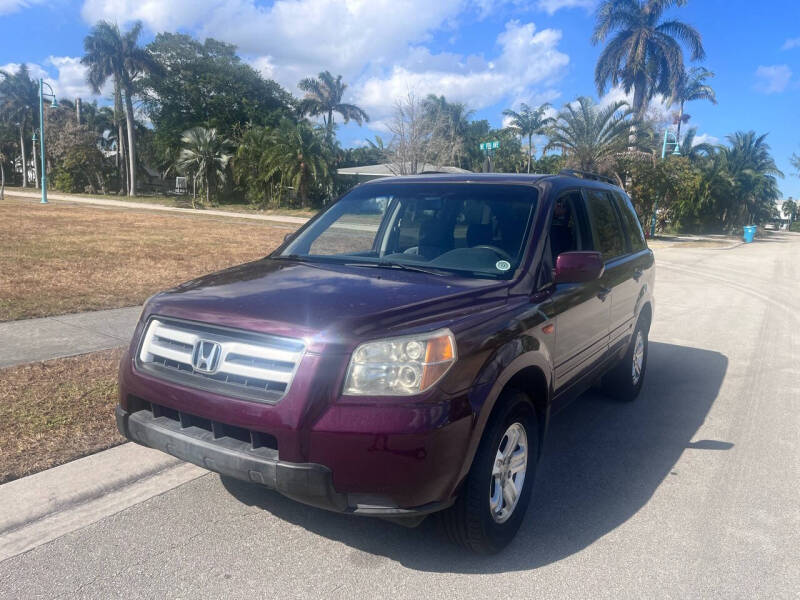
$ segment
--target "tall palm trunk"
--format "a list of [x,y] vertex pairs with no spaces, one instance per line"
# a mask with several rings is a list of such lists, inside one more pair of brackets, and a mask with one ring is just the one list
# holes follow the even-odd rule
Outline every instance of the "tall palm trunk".
[[531,165],[531,158],[533,153],[532,138],[532,134],[529,133],[528,136],[529,146],[528,150],[527,165],[527,173],[530,173]]
[[114,77],[114,123],[117,128],[117,148],[116,165],[118,170],[119,182],[119,194],[123,195],[127,194],[127,170],[125,167],[124,134],[121,116],[122,108],[121,93],[118,79]]
[[4,200],[5,179],[4,162],[4,158],[0,158],[0,200]]
[[133,108],[131,94],[130,85],[126,86],[124,95],[127,126],[128,148],[128,157],[129,181],[128,196],[134,196],[136,192],[135,132]]
[[682,118],[684,113],[684,103],[683,99],[680,103],[679,115],[678,118],[677,127],[676,142],[680,145],[680,135],[682,122]]
[[36,146],[35,142],[32,142],[32,155],[34,175],[35,185],[36,189],[40,187],[39,182],[39,170],[37,156]]
[[127,157],[125,147],[125,135],[122,120],[118,121],[118,151],[120,186],[120,194],[125,196],[128,192],[129,186],[127,162],[126,163]]
[[332,140],[333,136],[333,111],[332,109],[328,111],[327,125],[328,141]]
[[20,124],[19,128],[20,142],[20,147],[22,166],[22,187],[25,188],[27,187],[27,166],[26,151],[24,141],[24,132],[25,124],[24,120]]

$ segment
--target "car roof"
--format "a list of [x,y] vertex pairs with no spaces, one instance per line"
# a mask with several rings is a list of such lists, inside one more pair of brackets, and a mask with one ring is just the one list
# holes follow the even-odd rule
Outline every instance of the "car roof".
[[463,174],[426,174],[385,177],[373,179],[361,185],[398,184],[429,183],[433,182],[448,183],[501,183],[523,185],[531,185],[545,180],[559,188],[571,185],[577,186],[594,187],[619,190],[619,187],[600,181],[570,175],[497,173],[467,173]]

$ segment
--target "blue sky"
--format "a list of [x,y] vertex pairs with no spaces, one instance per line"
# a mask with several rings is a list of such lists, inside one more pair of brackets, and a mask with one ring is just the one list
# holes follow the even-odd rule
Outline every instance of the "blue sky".
[[[521,103],[549,101],[557,107],[579,95],[598,96],[593,84],[593,68],[600,49],[590,44],[594,0],[287,0],[261,3],[250,0],[0,0],[0,68],[26,62],[52,82],[59,95],[91,97],[80,63],[82,41],[92,23],[102,17],[124,25],[138,18],[145,23],[145,43],[161,30],[188,32],[200,38],[213,37],[236,44],[242,55],[266,76],[273,77],[298,96],[297,80],[324,69],[343,74],[350,85],[347,99],[365,107],[374,120],[369,128],[347,125],[338,132],[344,145],[359,144],[376,133],[383,134],[396,99],[411,92],[423,96],[433,91],[476,108],[476,116],[501,125],[501,109]],[[705,65],[718,75],[713,82],[720,103],[694,102],[686,107],[704,140],[722,142],[727,134],[738,129],[766,132],[778,165],[788,176],[780,182],[784,196],[800,197],[800,181],[788,162],[792,152],[800,152],[800,4],[797,0],[773,0],[757,3],[740,0],[692,0],[670,14],[693,25],[702,33],[707,55]],[[622,95],[612,91],[606,99]]]

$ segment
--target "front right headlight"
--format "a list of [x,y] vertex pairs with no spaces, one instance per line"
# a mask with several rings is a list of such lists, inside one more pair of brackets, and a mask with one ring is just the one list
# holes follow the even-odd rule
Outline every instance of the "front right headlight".
[[456,349],[454,336],[448,328],[431,333],[391,338],[367,342],[357,347],[351,359],[344,387],[344,395],[373,395],[404,396],[418,394],[431,387],[442,378],[456,360]]

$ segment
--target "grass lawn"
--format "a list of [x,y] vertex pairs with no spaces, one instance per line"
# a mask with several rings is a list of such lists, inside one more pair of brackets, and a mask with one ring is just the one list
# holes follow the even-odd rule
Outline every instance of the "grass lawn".
[[234,219],[88,206],[56,201],[44,206],[35,201],[7,195],[6,200],[0,203],[0,321],[136,305],[154,293],[191,278],[226,267],[262,257],[278,245],[294,227]]
[[123,349],[116,349],[84,355],[0,369],[0,484],[40,471],[113,446],[125,441],[116,430],[114,408],[117,401],[117,368]]

